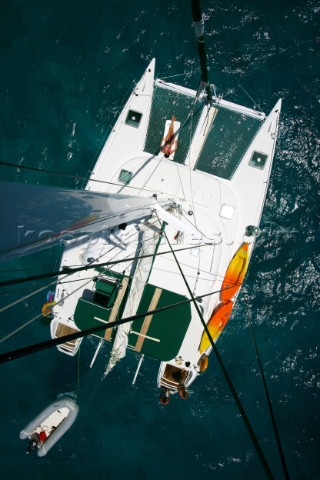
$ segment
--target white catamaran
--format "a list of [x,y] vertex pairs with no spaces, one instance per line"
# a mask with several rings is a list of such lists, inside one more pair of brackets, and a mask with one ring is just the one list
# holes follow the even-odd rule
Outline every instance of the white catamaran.
[[[187,388],[206,367],[208,357],[230,316],[246,272],[259,227],[269,181],[277,136],[281,99],[267,115],[211,95],[203,49],[203,21],[196,17],[195,26],[202,68],[201,88],[196,91],[155,78],[155,59],[151,61],[124,107],[99,157],[84,191],[74,191],[28,185],[22,185],[25,202],[18,202],[19,195],[13,194],[11,184],[3,185],[3,202],[9,206],[7,223],[13,222],[9,209],[14,208],[21,224],[30,217],[39,219],[32,234],[23,236],[23,245],[16,238],[16,227],[14,223],[2,243],[2,258],[8,258],[16,253],[31,251],[64,240],[65,246],[54,299],[47,306],[52,315],[51,336],[62,341],[58,348],[63,354],[75,356],[84,337],[64,341],[64,336],[94,330],[99,340],[93,362],[103,342],[111,342],[111,353],[106,365],[106,375],[128,350],[159,360],[158,386],[163,389],[162,403],[168,403],[169,394],[178,392],[183,399],[187,397]],[[52,214],[47,218],[48,205]],[[11,250],[15,240],[17,249]]]
[[[123,357],[128,349],[159,361],[158,386],[173,392],[190,385],[205,366],[212,346],[199,316],[199,309],[215,342],[228,320],[245,274],[260,220],[269,180],[276,141],[281,103],[280,99],[268,116],[219,98],[208,101],[207,95],[155,78],[155,60],[152,60],[123,109],[84,189],[89,192],[127,195],[127,211],[134,209],[137,199],[155,200],[147,215],[139,221],[128,221],[116,212],[118,224],[82,243],[70,239],[64,252],[61,266],[97,265],[89,282],[87,270],[68,275],[69,282],[57,287],[50,332],[53,338],[143,313],[142,318],[99,333],[98,350],[104,341],[114,342],[106,373]],[[75,355],[81,342],[81,338],[59,345],[59,350],[68,355]],[[183,303],[170,310],[161,311],[161,307],[177,304],[191,298],[196,301]],[[77,280],[77,292],[74,293],[74,280]],[[159,308],[159,313],[149,313]]]

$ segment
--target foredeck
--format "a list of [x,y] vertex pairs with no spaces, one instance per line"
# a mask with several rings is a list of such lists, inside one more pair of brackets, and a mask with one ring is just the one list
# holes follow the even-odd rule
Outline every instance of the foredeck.
[[[195,169],[230,180],[259,129],[262,123],[261,119],[215,104],[214,108],[218,110],[215,118],[195,166]],[[192,139],[199,121],[204,105],[204,100],[195,101],[195,97],[182,92],[155,85],[149,123],[144,150],[154,155],[158,154],[163,136],[165,123],[173,114],[181,124],[178,140],[178,147],[173,161],[181,164],[185,163]]]

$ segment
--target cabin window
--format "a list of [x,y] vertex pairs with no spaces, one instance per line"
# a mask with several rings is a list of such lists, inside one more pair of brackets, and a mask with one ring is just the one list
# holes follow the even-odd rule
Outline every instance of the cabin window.
[[133,173],[129,171],[122,169],[120,172],[118,179],[120,183],[129,184],[131,180]]
[[137,112],[133,110],[129,110],[125,123],[133,127],[138,128],[142,117],[142,113]]
[[267,161],[268,157],[266,154],[260,152],[254,151],[250,159],[249,164],[250,166],[263,170]]

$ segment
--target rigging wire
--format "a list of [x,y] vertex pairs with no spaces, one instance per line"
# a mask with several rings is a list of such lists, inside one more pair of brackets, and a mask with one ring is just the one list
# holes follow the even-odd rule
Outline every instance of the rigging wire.
[[[156,309],[141,313],[105,324],[96,326],[60,337],[24,347],[8,352],[0,354],[0,363],[5,363],[37,352],[46,349],[80,338],[100,332],[107,329],[143,318],[148,315],[154,315],[177,307],[182,305],[187,304],[206,297],[216,294],[222,291],[222,290],[218,290],[178,302],[160,307]],[[226,290],[233,287],[227,287],[223,289]]]
[[194,110],[197,99],[195,96],[194,100],[190,114],[191,114],[190,130],[190,134],[189,139],[190,139],[189,144],[189,159],[188,163],[189,169],[189,175],[190,191],[192,206],[195,224],[196,228],[198,229],[194,204],[193,190],[192,181],[192,172],[190,158],[190,149],[192,141],[193,127],[193,120]]
[[[40,318],[43,314],[38,314],[30,320],[25,323],[9,334],[1,339],[0,338],[0,343],[1,343],[20,331],[34,321]],[[74,282],[81,281],[90,280],[84,284],[80,287],[64,297],[64,300],[72,295],[77,292],[80,288],[85,286],[91,282],[93,277],[88,277],[86,278],[82,278],[74,280],[69,280],[65,282],[61,281],[57,282],[57,285]],[[49,284],[36,291],[31,294],[16,301],[0,310],[0,313],[12,306],[26,299],[42,290],[43,290],[56,283],[55,280]],[[137,250],[138,253],[144,246],[146,242],[144,242]],[[114,246],[113,248],[99,257],[100,258],[114,249]],[[130,265],[126,267],[127,270],[136,258],[134,258],[130,264]],[[66,278],[73,273],[71,273],[63,277]],[[57,302],[58,305],[61,302]],[[130,236],[135,236],[134,234]],[[136,257],[141,258],[143,257]]]
[[[55,284],[56,284],[56,280],[53,281],[43,287],[40,288],[21,298],[20,298],[0,309],[0,313],[1,313],[10,308],[24,301],[42,291]],[[16,292],[10,292],[13,293],[20,293],[20,290],[16,290]]]
[[[140,191],[138,192],[144,191],[149,192],[153,194],[156,193],[161,194],[164,192],[155,188],[151,189],[145,187],[146,183],[141,187],[137,187],[129,185],[125,185],[114,182],[111,182],[102,180],[94,179],[78,176],[63,173],[50,170],[36,168],[31,166],[12,164],[12,163],[0,161],[0,165],[3,165],[19,169],[23,169],[40,172],[40,173],[44,173],[61,176],[63,177],[67,177],[84,181],[89,182],[89,181],[109,185],[120,187],[120,191],[119,189],[118,192],[128,188],[128,189],[132,189]],[[175,195],[172,195],[173,198],[181,199]]]
[[[69,280],[66,282],[62,281],[56,282],[56,280],[53,281],[43,287],[42,287],[19,299],[11,303],[0,309],[0,313],[1,313],[11,307],[27,299],[55,284],[61,284],[74,282],[79,281],[83,281],[87,279],[85,278],[81,278],[73,280]],[[100,259],[105,255],[111,252],[117,247],[115,246],[114,246],[106,252],[96,258]],[[6,293],[20,293],[21,291],[20,289],[19,291],[5,292],[0,292],[0,295]],[[63,280],[69,276],[73,274],[71,273],[70,273],[66,275],[61,279]],[[134,237],[136,236],[136,232],[135,232],[128,238]],[[89,278],[92,279],[92,277]]]
[[[124,263],[130,261],[138,260],[140,258],[145,258],[152,257],[152,254],[148,254],[140,257],[133,257],[119,260],[111,261],[104,262],[96,264],[88,264],[84,266],[80,267],[73,268],[65,267],[61,270],[46,273],[42,274],[19,278],[14,279],[0,282],[0,287],[18,284],[41,279],[52,277],[56,277],[65,274],[72,274],[80,271],[87,270],[98,267],[116,265],[120,263]],[[197,248],[201,246],[210,246],[210,244],[198,244],[178,249],[175,251],[182,251]],[[172,252],[170,251],[166,251],[162,252],[158,252],[157,255],[164,255]]]
[[183,73],[167,76],[162,76],[161,73],[157,79],[155,80],[165,80],[176,77],[182,76],[187,77],[191,77],[191,76],[196,74],[197,72],[196,70],[192,70],[189,72]]
[[[245,302],[246,303],[247,315],[251,329],[251,332],[253,337],[253,341],[255,348],[256,355],[260,370],[261,377],[262,379],[269,410],[270,415],[273,427],[280,458],[286,480],[289,480],[289,475],[281,442],[274,415],[271,401],[266,381],[262,364],[260,357],[253,326],[251,318],[248,307],[248,297],[246,297]],[[253,249],[249,266],[246,276],[249,278],[250,273],[253,262],[252,261],[257,250]]]
[[234,400],[237,406],[252,441],[261,463],[268,478],[273,480],[274,477],[256,436],[251,425],[230,377],[217,348],[215,344],[199,307],[181,267],[165,231],[164,232],[166,239],[187,288],[192,301],[196,309],[205,331],[209,339],[218,362],[221,368]]
[[0,270],[0,274],[9,273],[25,271],[38,271],[39,269],[42,270],[43,268],[43,266],[40,266],[36,267],[24,268],[14,269]]
[[[1,343],[8,339],[23,329],[34,321],[42,317],[42,313],[37,315],[20,326],[16,329],[0,339],[0,343]],[[71,296],[79,290],[87,285],[93,281],[93,277],[89,277],[87,282],[81,285],[81,286],[65,296],[55,304],[59,305],[63,299],[63,301]],[[131,259],[124,259],[119,261],[119,263],[125,261],[130,261],[130,263],[125,270],[129,268],[133,263],[137,259],[143,258],[142,256],[138,256]],[[22,298],[0,309],[0,313],[4,311],[10,307],[24,300],[26,298]],[[151,239],[144,242],[142,242],[140,247],[135,251],[140,252],[145,246],[145,244],[152,240]],[[117,247],[113,246],[109,251],[102,254],[98,259],[110,252]],[[56,283],[55,280],[48,285],[38,290],[46,289],[49,286]],[[63,279],[68,277],[68,276],[73,274],[70,273],[64,276]],[[81,278],[76,281],[83,281],[88,279],[81,279]],[[68,283],[70,282],[59,282],[56,284]],[[135,238],[135,233],[129,236],[129,238],[134,236]],[[29,294],[31,295],[26,296],[27,298],[33,295],[33,294]],[[98,274],[97,277],[98,279],[101,274]],[[158,237],[160,238],[160,233]],[[38,293],[38,291],[33,293]]]
[[[42,313],[40,313],[20,326],[16,329],[0,339],[0,343],[1,343],[10,338],[17,333],[23,329],[34,321],[42,317]],[[63,299],[63,301],[65,300],[71,296],[79,290],[87,285],[92,282],[93,278],[91,276],[87,283],[82,284],[76,289],[70,293],[65,296],[61,300],[56,303],[58,305],[60,304]],[[18,301],[14,302],[13,303],[13,304],[8,305],[0,310],[0,313],[23,300],[24,299],[19,299]],[[137,252],[140,252],[146,242],[144,242],[137,250]],[[54,284],[56,282],[54,281],[47,285],[41,289],[46,289],[50,285]],[[104,255],[109,252],[107,252],[100,256],[100,258]],[[130,263],[131,266],[135,259]],[[65,278],[70,274],[69,274],[62,278]],[[115,247],[114,247],[110,250],[112,251]],[[99,274],[97,277],[99,278]]]
[[276,423],[269,392],[267,385],[263,367],[258,348],[253,325],[250,314],[248,304],[248,297],[245,300],[246,303],[247,315],[251,329],[256,356],[259,366],[261,376],[267,401],[268,406],[273,428],[280,457],[282,466],[286,480],[289,480],[289,475],[283,450],[281,442],[280,437]]
[[[191,122],[190,127],[190,133],[189,154],[189,159],[188,163],[189,169],[189,177],[190,191],[192,206],[193,215],[196,229],[199,231],[197,221],[196,208],[195,210],[194,200],[193,189],[192,176],[191,157],[190,155],[191,147],[193,132],[193,125],[194,109],[196,104],[197,98],[198,97],[195,97],[192,108]],[[193,294],[194,294],[196,289],[199,276],[200,267],[201,259],[201,250],[199,250],[198,261],[198,266],[197,277],[194,285]]]
[[0,339],[0,343],[2,343],[10,338],[29,325],[35,321],[43,316],[42,313],[40,313],[35,316],[16,329]]
[[[23,329],[34,321],[42,317],[42,313],[38,314],[30,320],[29,320],[22,325],[20,326],[16,329],[0,339],[0,343],[2,343]],[[67,298],[68,298],[82,288],[88,284],[92,281],[92,277],[87,283],[83,284],[75,290],[69,294],[67,294],[64,298],[57,302],[57,306],[58,305]]]
[[78,359],[77,366],[77,385],[76,398],[78,397],[80,389],[80,360],[81,348],[81,344],[79,347]]
[[[88,179],[85,177],[69,174],[64,173],[51,170],[43,169],[38,168],[25,165],[19,165],[7,162],[0,161],[0,165],[11,167],[19,169],[23,169],[31,171],[36,171],[41,173],[45,173],[50,175],[66,177],[67,178],[71,178],[84,181],[88,181],[93,182],[116,186],[123,187],[123,184],[90,178]],[[125,188],[129,188],[141,191],[141,190],[148,191],[154,193],[154,190],[149,189],[142,187],[137,187],[126,185]]]
[[[96,150],[96,152],[91,162],[88,172],[92,173],[91,169],[93,165],[95,165],[98,158],[102,150],[102,148],[105,144],[110,132],[116,123],[110,122],[108,128],[107,128],[105,133],[102,137]],[[123,108],[125,104],[130,92],[132,92],[135,87],[136,83],[133,79],[129,85],[127,89],[125,94],[123,96],[120,104],[117,108],[116,104],[113,113],[111,108],[107,109],[113,114],[114,119],[119,117],[119,115]]]
[[[19,303],[29,298],[53,285],[57,284],[61,284],[78,281],[83,281],[87,279],[85,278],[78,278],[80,279],[73,280],[66,282],[62,281],[56,282],[56,280],[53,281],[43,287],[42,287],[19,299],[5,306],[0,309],[0,313],[1,313]],[[100,259],[105,255],[111,252],[117,247],[113,245],[113,247],[96,258]],[[64,276],[62,279],[63,280],[72,275],[72,272]],[[136,236],[136,232],[135,232],[128,238],[134,237]],[[13,293],[18,293],[18,291],[17,291]],[[92,279],[92,277],[89,278]],[[1,291],[0,294],[2,293]]]
[[242,85],[239,80],[233,72],[233,75],[237,82],[239,86],[244,92],[257,108],[261,113],[264,113],[261,108],[259,104],[252,98]]
[[[55,280],[47,285],[35,291],[30,294],[15,301],[0,309],[0,313],[1,313],[7,309],[27,299],[52,285],[56,284],[61,284],[78,281],[87,280],[84,278],[79,278],[81,279],[77,279],[66,282],[61,281],[57,282]],[[118,246],[114,245],[113,247],[97,257],[97,259],[100,259],[107,254],[109,254]],[[135,238],[136,236],[136,232],[134,232],[128,237],[127,241],[128,240],[133,237]],[[69,276],[73,274],[73,272],[66,274],[62,279],[63,280]],[[90,265],[91,261],[88,265]],[[139,251],[140,249],[136,250]]]
[[19,294],[23,292],[29,292],[33,287],[31,284],[28,288],[22,289],[18,289],[6,291],[2,291],[1,290],[0,295],[8,295]]

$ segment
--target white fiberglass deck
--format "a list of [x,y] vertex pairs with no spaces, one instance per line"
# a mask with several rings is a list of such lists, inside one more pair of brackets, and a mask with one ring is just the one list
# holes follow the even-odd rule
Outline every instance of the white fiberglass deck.
[[[155,88],[154,75],[155,62],[153,60],[122,111],[98,160],[87,186],[86,190],[150,197],[156,193],[158,200],[169,198],[179,206],[174,213],[179,220],[199,230],[199,235],[194,237],[184,233],[169,223],[165,230],[171,245],[175,248],[191,247],[202,242],[201,247],[193,248],[177,253],[177,257],[194,296],[203,295],[219,289],[230,261],[238,247],[242,244],[247,225],[259,225],[270,174],[281,105],[280,100],[268,117],[249,109],[221,100],[209,108],[203,100],[191,110],[196,92],[157,80]],[[84,264],[91,258],[113,259],[117,251],[117,259],[134,255],[138,244],[139,226],[129,225],[126,229],[113,232],[113,242],[121,248],[115,250],[102,241],[92,246],[69,246],[63,257],[63,264]],[[189,298],[188,290],[172,255],[169,253],[155,258],[148,283]],[[179,134],[178,148],[173,161],[158,155],[166,121],[176,114],[166,103],[159,100],[164,91],[171,93],[166,97],[186,103],[178,108],[184,111],[185,118],[177,119],[182,122]],[[179,354],[182,358],[196,363],[199,357],[198,347],[203,328],[192,304],[192,320]],[[64,301],[64,306],[55,307],[56,317],[71,325],[75,306],[71,296]],[[205,299],[201,304],[204,317],[207,321],[219,297],[218,293]],[[169,246],[163,236],[157,252],[167,251]],[[192,135],[188,126],[192,111],[194,116]],[[225,159],[229,167],[224,166],[223,145],[228,145]],[[67,293],[72,287],[71,283],[64,286]],[[156,112],[157,104],[161,105],[160,113]],[[88,273],[77,274],[84,279]],[[88,287],[83,279],[83,289]],[[136,243],[131,241],[136,234]]]

